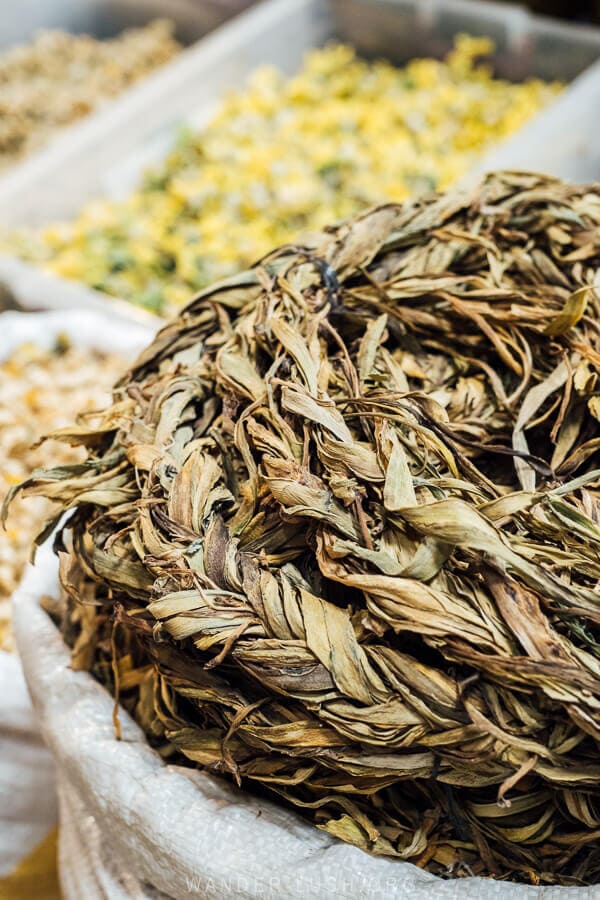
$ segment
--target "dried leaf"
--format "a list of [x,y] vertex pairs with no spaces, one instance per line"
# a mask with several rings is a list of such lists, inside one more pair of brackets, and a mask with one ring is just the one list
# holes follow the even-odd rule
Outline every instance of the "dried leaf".
[[247,786],[258,784],[332,834],[367,851],[409,860],[440,874],[457,865],[477,874],[567,885],[598,882],[600,699],[600,444],[597,387],[600,370],[600,303],[593,288],[600,265],[598,190],[528,173],[499,173],[466,191],[382,207],[329,230],[305,247],[280,247],[253,270],[201,294],[155,340],[121,382],[113,405],[95,430],[67,429],[60,436],[89,447],[87,463],[34,474],[20,489],[55,499],[58,513],[75,511],[58,537],[65,610],[61,625],[77,665],[88,668],[120,697],[157,746],[181,763],[208,768]]

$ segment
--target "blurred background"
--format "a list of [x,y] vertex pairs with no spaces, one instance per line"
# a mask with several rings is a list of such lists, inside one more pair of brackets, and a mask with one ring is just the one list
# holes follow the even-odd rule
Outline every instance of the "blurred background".
[[600,21],[600,3],[596,0],[533,0],[525,4],[536,13],[548,15],[570,20],[585,22],[596,22]]

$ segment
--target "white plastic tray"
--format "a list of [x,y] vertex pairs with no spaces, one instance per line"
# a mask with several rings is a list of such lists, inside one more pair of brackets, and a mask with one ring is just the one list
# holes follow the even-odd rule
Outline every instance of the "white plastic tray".
[[[572,82],[563,95],[502,146],[480,161],[477,172],[503,167],[536,169],[576,180],[600,179],[600,121],[596,115],[600,100],[600,29],[567,25],[529,14],[523,7],[470,0],[268,0],[238,16],[202,40],[111,105],[67,132],[50,147],[0,180],[0,227],[39,226],[49,222],[72,219],[86,201],[95,196],[123,196],[131,190],[146,166],[164,155],[182,124],[198,125],[206,120],[225,91],[240,86],[256,66],[270,62],[289,74],[298,68],[306,51],[335,37],[351,42],[365,55],[383,55],[399,63],[418,55],[442,56],[449,48],[456,32],[491,35],[497,46],[493,64],[498,74],[517,79],[533,76],[564,79]],[[16,278],[14,260],[0,260],[0,279],[12,286],[18,298],[28,267],[21,264]],[[91,293],[97,303],[104,295],[81,288],[80,303],[88,306]],[[78,305],[77,295],[70,287],[69,305]]]
[[[81,283],[63,279],[15,258],[0,255],[0,350],[7,329],[5,316],[13,309],[32,313],[48,311],[81,310],[109,315],[117,340],[124,329],[128,334],[132,329],[145,328],[150,335],[164,323],[162,319],[138,306],[94,290]],[[2,302],[8,300],[7,306]]]
[[[225,20],[250,4],[251,0],[170,0],[166,3],[162,0],[2,0],[0,7],[0,52],[27,43],[42,30],[57,29],[76,34],[88,34],[100,39],[113,37],[130,28],[141,27],[158,18],[168,18],[173,24],[175,36],[184,47],[189,47]],[[153,96],[153,86],[169,68],[167,64],[124,92],[116,100],[106,101],[98,112],[52,135],[48,143],[27,157],[11,166],[0,175],[0,195],[6,190],[8,198],[18,197],[30,184],[33,188],[46,170],[51,178],[58,176],[53,161],[61,158],[73,143],[76,147],[80,131],[86,132],[88,123],[98,120],[111,126],[113,105],[133,95],[149,80],[149,91],[143,90],[143,96]],[[63,190],[70,191],[69,170],[63,167],[60,185]],[[13,216],[17,222],[23,221],[14,209]],[[11,193],[12,184],[17,184],[16,194]],[[35,173],[32,181],[30,173]]]
[[458,31],[489,35],[496,41],[495,69],[501,74],[520,79],[531,75],[575,80],[564,96],[517,134],[506,148],[501,147],[493,154],[494,165],[502,165],[505,157],[512,164],[578,177],[582,154],[587,157],[581,172],[587,178],[600,130],[592,103],[600,92],[600,67],[593,62],[600,57],[600,29],[572,26],[533,16],[520,7],[469,0],[269,0],[241,14],[205,38],[101,112],[72,129],[48,149],[0,180],[0,223],[12,226],[35,225],[72,218],[88,198],[100,195],[116,195],[129,191],[147,162],[163,155],[181,124],[202,122],[225,91],[240,85],[257,64],[272,63],[288,73],[298,69],[305,51],[335,36],[355,44],[361,53],[385,55],[400,63],[415,55],[443,56]]
[[59,29],[74,33],[86,33],[102,39],[112,37],[127,28],[143,26],[153,19],[167,17],[174,23],[176,36],[180,42],[187,46],[193,43],[245,4],[243,0],[201,0],[144,0],[1,0],[2,17],[0,27],[0,50],[30,40],[35,32],[41,29]]

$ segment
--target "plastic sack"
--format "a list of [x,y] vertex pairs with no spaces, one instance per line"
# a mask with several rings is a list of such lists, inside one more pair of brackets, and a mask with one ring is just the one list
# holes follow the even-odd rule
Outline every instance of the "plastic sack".
[[479,878],[441,880],[407,863],[375,858],[316,829],[290,810],[251,796],[208,774],[167,764],[149,747],[141,730],[122,709],[120,713],[123,740],[116,741],[112,719],[113,699],[89,674],[69,669],[69,651],[53,623],[39,605],[40,595],[56,593],[57,564],[47,545],[39,552],[37,565],[30,568],[14,600],[14,622],[24,670],[43,734],[53,754],[59,779],[61,883],[66,900],[140,898],[244,898],[248,900],[304,900],[308,898],[372,898],[376,900],[557,900],[599,900],[600,887],[579,889],[525,886]]
[[[33,896],[26,887],[35,881],[39,896],[48,896],[50,880],[54,876],[52,854],[53,844],[46,846],[58,819],[54,768],[52,758],[42,741],[35,720],[18,655],[0,650],[0,899]],[[47,349],[51,348],[59,335],[67,335],[74,345],[119,353],[131,359],[149,342],[154,328],[141,322],[125,322],[112,311],[63,309],[41,312],[1,312],[0,359],[4,359],[23,343],[31,343]],[[22,279],[18,286],[33,300],[39,284]],[[48,301],[48,291],[41,290],[37,295]],[[45,873],[46,881],[39,879]]]
[[57,820],[57,809],[54,785],[54,769],[51,757],[43,744],[36,726],[19,660],[16,655],[0,651],[0,880],[11,873],[21,861],[41,843]]
[[11,311],[2,313],[0,335],[0,359],[5,358],[22,344],[30,342],[45,349],[51,349],[59,335],[67,335],[72,344],[79,347],[90,348],[107,353],[121,354],[131,359],[149,343],[154,333],[153,327],[139,322],[119,320],[112,311],[65,309],[39,312],[23,312]]

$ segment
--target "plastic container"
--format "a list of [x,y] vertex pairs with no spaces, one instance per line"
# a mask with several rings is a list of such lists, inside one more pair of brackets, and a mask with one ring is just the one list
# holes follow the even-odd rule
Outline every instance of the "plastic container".
[[[563,97],[549,108],[546,115],[558,135],[573,106],[580,107],[589,85],[600,84],[600,69],[593,64],[600,58],[600,29],[564,24],[532,15],[521,7],[468,0],[269,0],[235,18],[191,48],[101,112],[92,116],[0,182],[0,223],[15,226],[41,225],[47,222],[72,218],[86,200],[99,195],[122,195],[132,188],[145,164],[165,153],[179,125],[203,123],[227,88],[238,87],[258,64],[273,63],[288,73],[298,69],[305,51],[334,37],[353,43],[362,54],[386,56],[401,64],[413,56],[444,56],[457,32],[492,36],[497,48],[493,63],[498,74],[516,79],[536,76],[574,81]],[[519,165],[534,167],[538,161],[537,141],[537,116],[510,143],[521,150]],[[579,141],[586,141],[594,131],[591,115],[577,120]],[[560,154],[552,143],[544,148],[543,168],[550,171]],[[153,6],[150,2],[99,4],[118,7]],[[192,0],[179,0],[186,5],[199,6]],[[174,2],[168,13],[178,9]]]
[[[4,0],[2,7],[2,25],[0,29],[0,53],[30,42],[42,30],[58,30],[80,35],[86,34],[100,40],[114,37],[131,28],[140,28],[157,19],[167,18],[174,24],[174,34],[183,47],[188,47],[233,14],[248,6],[251,0],[171,0],[166,4],[160,0],[43,0]],[[82,127],[94,114],[51,134],[47,144],[3,170],[0,180],[0,185],[10,186],[14,177],[20,183],[18,174],[22,167],[27,174],[31,162],[33,172],[45,171],[44,161],[59,158]],[[104,99],[100,115],[111,108],[113,101]],[[122,97],[137,89],[135,85],[118,96]],[[42,160],[41,168],[36,167],[35,162],[40,156]],[[68,189],[68,185],[63,180],[62,187]],[[158,70],[145,77],[152,78]],[[56,155],[52,152],[56,145]]]
[[2,8],[3,16],[0,34],[0,51],[28,40],[38,29],[59,29],[74,33],[85,33],[101,39],[115,36],[126,28],[143,26],[155,18],[170,18],[174,23],[178,40],[186,46],[192,44],[226,17],[248,3],[241,0],[171,0],[166,4],[161,0],[46,0],[42,3],[37,0],[3,0]]
[[104,294],[78,282],[66,280],[22,261],[8,256],[0,256],[0,330],[3,312],[12,310],[31,312],[78,309],[101,313],[109,311],[115,329],[129,328],[132,324],[144,326],[155,331],[164,322],[159,317],[142,308],[121,299]]
[[[476,172],[505,167],[535,169],[577,180],[600,179],[600,125],[593,113],[600,104],[600,29],[566,24],[531,14],[519,6],[470,0],[268,0],[239,15],[190,48],[106,108],[73,127],[46,150],[12,170],[9,177],[0,178],[0,227],[38,226],[74,217],[86,201],[96,196],[124,197],[135,186],[143,169],[166,154],[179,127],[186,124],[199,127],[207,120],[225,91],[240,86],[255,67],[270,62],[289,74],[298,69],[306,51],[335,38],[354,44],[361,54],[385,56],[400,64],[415,56],[443,57],[457,32],[491,36],[497,44],[493,64],[497,74],[517,80],[532,76],[570,81],[567,91],[504,144],[482,159]],[[115,3],[90,0],[80,3],[54,0],[56,6],[128,10],[164,6],[150,0]],[[30,266],[0,259],[0,279],[13,288],[18,299]],[[179,4],[197,6],[196,0],[171,0],[168,12],[174,17]],[[81,287],[80,305],[88,305],[91,292]],[[77,292],[70,287],[69,305],[78,305]],[[35,9],[32,0],[26,0],[25,8]],[[92,292],[96,302],[105,295]]]

